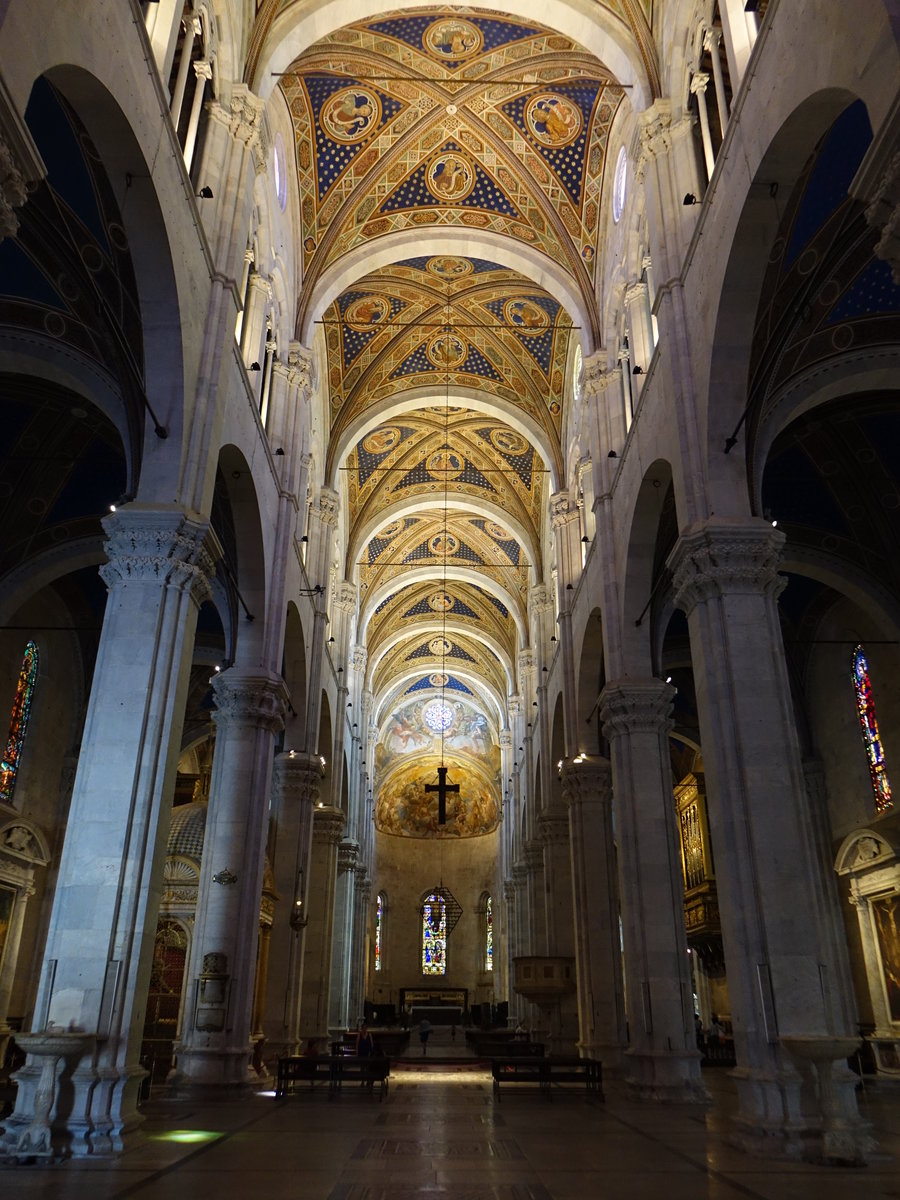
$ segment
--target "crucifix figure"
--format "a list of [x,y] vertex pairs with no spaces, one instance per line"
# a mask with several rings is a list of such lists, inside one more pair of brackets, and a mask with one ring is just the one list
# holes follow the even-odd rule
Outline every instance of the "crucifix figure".
[[437,768],[438,778],[438,783],[434,785],[425,784],[425,793],[438,791],[438,825],[446,825],[446,798],[448,792],[459,793],[459,785],[447,783],[447,767],[442,765]]

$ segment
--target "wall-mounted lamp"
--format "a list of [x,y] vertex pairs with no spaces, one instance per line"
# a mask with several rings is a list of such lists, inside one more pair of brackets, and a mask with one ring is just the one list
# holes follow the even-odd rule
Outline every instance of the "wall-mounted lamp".
[[213,191],[208,185],[204,185],[197,194],[199,198],[208,199],[213,198]]
[[305,907],[304,886],[303,871],[301,867],[297,873],[294,897],[289,922],[292,929],[298,930],[306,927],[308,919]]
[[683,203],[684,206],[690,206],[695,205],[699,203],[698,198],[692,193],[688,193],[684,196]]
[[284,456],[284,452],[283,448],[278,447],[274,452],[276,456]]
[[632,370],[632,376],[638,376],[644,374],[643,368],[639,365],[635,365]]
[[308,536],[306,535],[302,535],[300,539],[301,543],[308,543]]
[[557,639],[555,635],[551,636],[550,641],[552,643],[556,643]]
[[258,361],[255,361],[249,365],[249,371],[255,372],[259,372],[261,369],[260,365]]
[[581,540],[583,544],[587,544],[591,541],[587,535],[583,535]]
[[335,639],[333,636],[329,638],[328,643],[329,644],[333,644],[335,643]]
[[616,450],[609,450],[607,457],[610,459],[616,459],[618,456]]

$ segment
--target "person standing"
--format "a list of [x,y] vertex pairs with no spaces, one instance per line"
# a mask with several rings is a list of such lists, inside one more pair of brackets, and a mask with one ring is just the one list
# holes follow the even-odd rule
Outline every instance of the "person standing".
[[423,1018],[418,1027],[419,1036],[422,1046],[423,1055],[427,1054],[427,1045],[429,1036],[432,1030],[431,1024],[427,1018]]

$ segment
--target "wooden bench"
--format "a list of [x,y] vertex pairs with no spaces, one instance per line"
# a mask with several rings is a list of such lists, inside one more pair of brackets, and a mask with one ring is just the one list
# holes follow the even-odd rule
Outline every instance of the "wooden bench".
[[279,1099],[295,1090],[295,1084],[309,1080],[311,1090],[315,1085],[316,1079],[331,1083],[333,1071],[331,1056],[286,1056],[278,1059],[276,1076],[275,1097]]
[[389,1088],[390,1060],[384,1057],[363,1057],[340,1055],[317,1056],[286,1056],[278,1060],[276,1077],[275,1098],[280,1099],[295,1091],[295,1085],[309,1081],[310,1089],[314,1088],[316,1081],[328,1082],[330,1100],[339,1093],[344,1082],[356,1082],[373,1087],[375,1083],[379,1084],[379,1099],[383,1098]]
[[596,1060],[584,1058],[508,1056],[492,1058],[491,1063],[494,1095],[500,1101],[500,1084],[520,1083],[537,1084],[540,1092],[548,1100],[552,1099],[552,1083],[583,1083],[590,1098],[603,1099],[602,1084],[602,1064]]

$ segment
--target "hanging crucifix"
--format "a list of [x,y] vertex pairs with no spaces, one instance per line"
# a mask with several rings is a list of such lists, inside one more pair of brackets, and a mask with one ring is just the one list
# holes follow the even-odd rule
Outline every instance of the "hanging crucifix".
[[438,784],[425,784],[425,793],[438,791],[438,824],[442,826],[446,824],[446,802],[447,792],[459,793],[459,785],[447,783],[447,775],[448,767],[442,765],[437,768],[438,778]]

